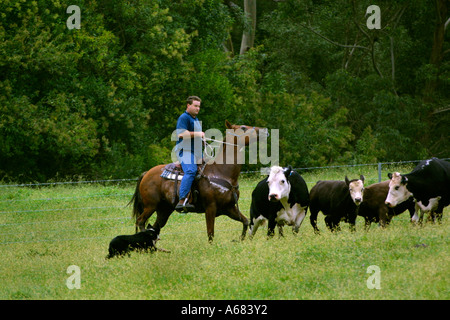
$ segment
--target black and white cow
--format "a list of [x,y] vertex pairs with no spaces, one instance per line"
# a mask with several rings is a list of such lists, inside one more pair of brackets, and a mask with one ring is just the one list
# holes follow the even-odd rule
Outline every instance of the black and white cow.
[[268,220],[268,236],[273,236],[275,227],[278,224],[280,236],[282,236],[282,226],[285,224],[293,226],[293,231],[297,233],[306,215],[309,203],[309,192],[305,181],[291,166],[284,168],[277,166],[272,166],[268,177],[260,181],[252,193],[252,200],[250,210],[250,220],[249,237],[252,238],[256,232],[259,226]]
[[416,201],[421,203],[424,207],[428,207],[431,199],[440,197],[435,212],[439,221],[442,219],[443,208],[450,204],[450,163],[436,158],[421,161],[409,174],[401,174],[397,172],[393,174],[389,173],[388,175],[391,180],[389,184],[389,191],[385,203],[390,207],[394,207],[398,204],[406,200],[412,195]]
[[316,234],[320,232],[317,226],[317,220],[318,212],[321,211],[325,216],[325,221],[328,228],[333,231],[339,230],[340,221],[343,220],[349,223],[352,230],[354,230],[358,207],[363,202],[364,184],[364,176],[361,174],[359,179],[349,180],[345,175],[345,181],[333,181],[335,180],[320,181],[311,189],[310,198],[310,221]]

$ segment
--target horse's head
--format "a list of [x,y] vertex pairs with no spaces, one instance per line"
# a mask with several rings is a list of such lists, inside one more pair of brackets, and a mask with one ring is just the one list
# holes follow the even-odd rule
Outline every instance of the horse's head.
[[259,136],[269,137],[269,132],[267,128],[263,128],[259,127],[244,125],[231,124],[227,119],[225,123],[226,128],[232,130],[227,130],[227,134],[235,136],[237,141],[234,142],[238,144],[244,141],[245,145],[249,145],[250,141],[256,141]]

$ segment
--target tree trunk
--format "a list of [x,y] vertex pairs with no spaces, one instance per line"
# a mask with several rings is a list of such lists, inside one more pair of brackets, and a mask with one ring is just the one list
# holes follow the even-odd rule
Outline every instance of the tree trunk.
[[[439,69],[441,62],[443,58],[443,48],[445,37],[445,29],[447,13],[448,10],[447,5],[447,0],[435,0],[436,6],[436,21],[434,34],[433,39],[433,44],[430,57],[430,64],[434,65],[437,71]],[[438,84],[437,74],[435,79],[431,79],[426,83],[425,90],[425,95],[426,99],[432,99],[433,94]]]
[[254,43],[256,26],[256,0],[244,0],[244,10],[246,17],[250,22],[250,26],[245,26],[243,33],[242,39],[241,43],[240,54],[243,54],[253,47]]

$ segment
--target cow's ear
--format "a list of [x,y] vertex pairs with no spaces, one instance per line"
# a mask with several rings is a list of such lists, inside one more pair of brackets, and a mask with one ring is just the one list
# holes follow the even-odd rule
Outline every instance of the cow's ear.
[[387,174],[389,179],[392,179],[392,173],[389,173]]
[[290,175],[292,170],[292,166],[289,165],[286,169],[285,167],[284,173],[287,179]]
[[345,176],[345,181],[348,186],[350,183],[350,181],[349,181],[347,176]]
[[363,183],[365,179],[364,175],[360,175],[360,179]]
[[231,129],[232,128],[232,124],[227,120],[225,120],[225,124],[226,128]]
[[408,180],[409,179],[405,176],[400,176],[402,177],[401,182],[402,184],[406,184]]

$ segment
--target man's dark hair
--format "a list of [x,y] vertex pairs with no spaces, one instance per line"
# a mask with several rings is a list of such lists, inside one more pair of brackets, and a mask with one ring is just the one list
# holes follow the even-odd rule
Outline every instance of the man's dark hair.
[[189,96],[187,99],[187,103],[191,105],[194,102],[192,101],[197,101],[201,102],[201,99],[197,96]]

